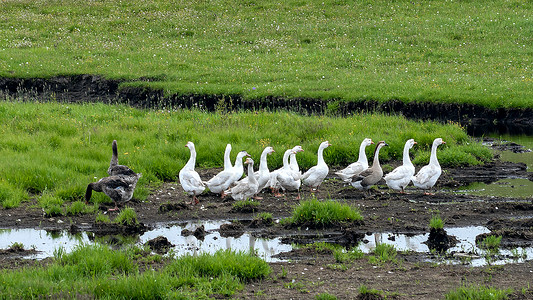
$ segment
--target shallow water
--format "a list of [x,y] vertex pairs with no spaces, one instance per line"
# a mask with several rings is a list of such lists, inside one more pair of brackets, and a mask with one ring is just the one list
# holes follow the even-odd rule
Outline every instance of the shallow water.
[[[486,251],[476,246],[475,239],[477,235],[490,232],[490,230],[482,226],[468,226],[466,227],[453,227],[445,228],[448,234],[456,237],[458,242],[455,246],[447,250],[447,254],[457,254],[453,259],[443,257],[438,259],[431,259],[427,261],[455,264],[460,263],[467,263],[473,266],[482,266],[487,265],[488,261],[484,256]],[[410,236],[403,234],[395,234],[388,232],[365,235],[365,243],[358,247],[365,253],[371,253],[375,248],[377,244],[383,243],[393,245],[399,251],[410,251],[418,253],[430,253],[430,250],[424,242],[428,240],[429,233]],[[533,247],[523,248],[519,247],[514,250],[522,257],[511,258],[513,255],[511,250],[501,249],[499,257],[489,262],[494,265],[499,265],[516,262],[521,262],[533,259]]]
[[[203,222],[192,222],[184,224],[168,226],[162,225],[141,235],[125,237],[119,236],[113,236],[125,244],[131,244],[142,245],[148,241],[159,236],[164,236],[174,245],[173,250],[179,256],[188,254],[213,253],[222,249],[230,249],[240,251],[247,251],[252,250],[260,257],[269,262],[279,261],[272,255],[292,250],[291,245],[282,244],[280,238],[268,239],[256,238],[248,232],[237,238],[229,237],[221,237],[218,231],[220,225],[228,222],[214,221],[205,221]],[[67,253],[72,251],[77,246],[83,244],[94,244],[94,240],[104,243],[109,237],[90,238],[86,232],[71,235],[68,231],[52,232],[35,229],[5,229],[0,231],[0,249],[8,249],[14,242],[22,243],[25,249],[36,249],[38,253],[25,257],[32,259],[41,259],[53,256],[56,249],[63,247]],[[192,231],[203,224],[207,233],[203,241],[193,236],[181,236],[181,230],[188,229]]]
[[[459,190],[455,190],[452,192],[459,194],[464,194],[484,196],[511,197],[533,199],[533,182],[525,178],[516,178],[513,174],[509,174],[509,178],[502,179],[489,184],[481,183],[473,183],[465,187],[461,187]],[[521,153],[515,153],[511,151],[504,151],[494,150],[495,155],[500,155],[500,159],[503,161],[515,162],[516,163],[521,162],[527,164],[527,172],[533,172],[533,151]],[[490,134],[486,136],[503,141],[512,142],[524,146],[526,150],[533,150],[533,136],[521,135],[504,135]]]
[[[269,262],[280,261],[274,255],[292,250],[292,245],[282,243],[280,237],[271,239],[255,238],[251,233],[245,233],[238,238],[228,237],[221,237],[218,231],[220,225],[228,222],[216,221],[201,221],[177,225],[162,225],[141,235],[127,237],[113,236],[126,244],[132,244],[141,245],[150,240],[159,236],[164,236],[175,245],[172,249],[173,253],[179,256],[188,254],[213,253],[218,250],[229,249],[248,252],[251,248],[260,257]],[[22,243],[25,249],[33,248],[39,252],[25,257],[31,259],[42,259],[53,256],[55,250],[61,247],[67,252],[71,252],[76,246],[84,244],[92,244],[96,241],[103,243],[107,240],[106,237],[92,238],[92,234],[83,233],[71,234],[66,231],[54,232],[32,229],[10,229],[8,230],[0,230],[0,249],[8,249],[14,242]],[[480,234],[490,232],[487,228],[478,226],[470,226],[458,228],[446,228],[448,234],[455,236],[459,242],[455,247],[449,249],[447,253],[465,253],[463,258],[429,260],[441,263],[460,263],[466,261],[473,266],[481,266],[488,263],[483,257],[484,251],[475,245],[475,237]],[[377,244],[384,243],[394,245],[398,251],[412,251],[418,253],[430,253],[430,249],[424,242],[428,239],[428,234],[409,235],[384,232],[366,235],[364,241],[358,247],[365,253],[371,253]],[[492,264],[503,264],[533,259],[533,247],[515,249],[518,253],[526,255],[515,260],[508,258],[491,261]],[[193,231],[202,224],[207,232],[203,241],[193,236],[181,236],[181,230],[186,229]],[[501,255],[511,256],[511,250],[500,250]],[[316,241],[321,239],[317,236]]]

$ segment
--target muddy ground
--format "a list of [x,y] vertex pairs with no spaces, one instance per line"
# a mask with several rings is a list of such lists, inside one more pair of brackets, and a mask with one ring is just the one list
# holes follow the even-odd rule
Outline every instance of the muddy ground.
[[[183,192],[179,184],[170,182],[154,190],[146,202],[133,200],[127,205],[134,208],[143,227],[125,228],[114,225],[94,225],[95,215],[47,217],[34,201],[24,203],[19,208],[0,210],[0,228],[39,228],[53,230],[86,230],[101,234],[142,231],[154,227],[159,223],[177,223],[190,220],[234,220],[234,225],[223,228],[221,234],[238,236],[246,230],[259,237],[291,236],[283,241],[290,243],[304,243],[319,240],[331,241],[348,246],[356,244],[365,233],[386,232],[419,234],[428,232],[430,217],[438,211],[445,222],[445,227],[476,225],[485,226],[503,236],[502,245],[506,247],[533,246],[533,199],[521,199],[456,195],[448,191],[475,181],[491,182],[510,175],[532,179],[524,164],[495,161],[484,166],[445,170],[437,184],[434,195],[426,195],[411,187],[406,195],[389,191],[385,185],[380,185],[367,196],[342,182],[334,176],[333,169],[315,196],[319,199],[332,199],[358,207],[364,217],[364,222],[356,224],[341,224],[332,228],[315,229],[287,228],[278,223],[270,224],[248,222],[261,212],[270,212],[276,220],[289,216],[299,201],[290,193],[279,199],[266,192],[255,211],[236,211],[233,207],[234,201],[209,194],[201,195],[199,205],[187,204],[191,201]],[[330,252],[319,252],[308,249],[300,249],[280,255],[287,262],[271,263],[273,274],[260,282],[249,283],[237,298],[296,299],[309,299],[320,293],[329,293],[341,299],[353,299],[357,297],[359,287],[363,285],[386,292],[391,297],[401,299],[441,299],[445,293],[464,284],[479,284],[520,290],[533,282],[533,261],[496,266],[474,267],[467,265],[439,265],[427,261],[431,254],[399,253],[398,263],[372,264],[366,258],[339,265]],[[17,251],[5,250],[0,252],[0,268],[17,268],[35,263],[21,258],[22,254]],[[218,169],[199,170],[201,177],[207,179],[217,173]],[[533,299],[533,289],[524,295],[518,292],[516,299]],[[305,200],[313,197],[309,190],[303,188],[302,195]],[[111,207],[101,206],[103,212]],[[110,212],[111,219],[118,213]]]

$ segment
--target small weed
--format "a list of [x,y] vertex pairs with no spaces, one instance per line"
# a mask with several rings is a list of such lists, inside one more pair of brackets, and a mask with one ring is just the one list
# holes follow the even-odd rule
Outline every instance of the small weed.
[[260,202],[247,199],[248,200],[244,200],[236,201],[233,205],[232,211],[241,212],[255,212],[260,204]]
[[111,223],[111,221],[108,215],[103,214],[99,212],[96,217],[95,219],[95,223],[100,224],[107,224]]
[[136,225],[139,223],[137,217],[137,215],[133,208],[127,207],[126,206],[119,214],[115,219],[114,222],[115,223],[123,225],[127,225],[131,226],[132,225]]
[[445,296],[445,299],[450,300],[473,299],[492,299],[496,300],[501,299],[506,299],[508,294],[509,294],[513,291],[510,289],[504,290],[491,287],[481,286],[463,286],[447,293]]
[[499,249],[502,237],[502,236],[489,235],[482,240],[479,246],[484,249],[491,250],[493,251]]
[[359,289],[359,294],[365,296],[370,299],[375,299],[375,298],[379,299],[384,298],[384,293],[381,291],[375,289],[371,289],[369,288],[364,285],[361,285]]
[[369,261],[374,264],[378,264],[388,262],[393,262],[393,263],[397,262],[396,260],[397,252],[394,246],[389,244],[384,244],[383,242],[382,244],[378,244],[374,250],[374,255],[369,257]]
[[440,230],[438,229],[443,229],[444,225],[444,221],[441,219],[440,215],[436,214],[435,216],[434,214],[430,220],[430,225],[429,223],[430,229]]
[[317,300],[336,300],[337,298],[337,297],[328,293],[323,293],[316,295],[315,298]]
[[24,251],[24,247],[23,243],[17,242],[15,242],[11,244],[9,248],[10,251],[17,252]]

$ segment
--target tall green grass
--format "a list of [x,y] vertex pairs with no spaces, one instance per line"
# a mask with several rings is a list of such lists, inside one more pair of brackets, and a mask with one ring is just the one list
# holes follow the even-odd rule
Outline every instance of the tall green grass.
[[[52,214],[64,212],[63,208],[73,202],[83,200],[87,184],[106,176],[111,156],[111,144],[114,139],[118,140],[119,162],[143,174],[133,196],[138,199],[146,199],[150,192],[150,187],[165,181],[175,181],[179,171],[189,158],[189,151],[184,145],[189,141],[195,142],[197,153],[197,168],[220,167],[223,163],[223,155],[226,144],[231,143],[233,147],[232,160],[240,150],[246,149],[254,158],[259,158],[264,146],[273,146],[277,153],[268,157],[270,169],[282,166],[282,152],[299,144],[306,150],[298,155],[299,165],[305,170],[316,164],[316,153],[320,143],[326,139],[333,145],[324,151],[325,160],[331,166],[344,166],[357,160],[359,145],[366,136],[376,141],[385,139],[390,146],[382,149],[380,155],[382,161],[401,159],[404,142],[413,137],[419,144],[411,151],[415,164],[427,164],[430,145],[435,137],[441,137],[448,143],[438,149],[439,160],[444,167],[475,164],[490,160],[492,156],[490,150],[471,140],[461,128],[454,124],[444,125],[432,122],[409,121],[401,117],[392,117],[379,114],[359,114],[347,118],[323,117],[309,117],[287,112],[242,112],[230,114],[208,113],[197,110],[141,110],[122,105],[37,103],[2,101],[0,107],[0,199],[4,208],[12,207],[31,197],[37,197],[39,205]],[[112,202],[104,193],[93,193],[93,203]],[[373,147],[367,147],[367,154],[372,157]]]
[[335,201],[328,200],[324,201],[320,201],[316,199],[309,200],[301,201],[294,209],[290,217],[282,220],[282,223],[287,225],[298,226],[302,225],[314,227],[325,227],[339,224],[339,223],[359,221],[364,220],[358,209],[350,206],[346,204],[342,204]]
[[494,287],[480,286],[467,286],[465,285],[447,293],[445,296],[445,300],[460,300],[464,299],[477,300],[490,299],[492,300],[507,299],[507,296],[512,293],[512,289],[499,289]]
[[250,0],[246,1],[160,0],[148,1],[45,1],[3,1],[1,6],[0,41],[0,76],[17,77],[47,77],[66,74],[100,74],[110,78],[137,79],[143,77],[151,81],[136,81],[128,84],[162,89],[169,93],[240,94],[247,98],[261,98],[267,96],[306,97],[352,101],[397,99],[408,101],[470,102],[493,107],[531,107],[533,103],[530,38],[533,34],[532,3],[524,0],[456,1],[437,0],[429,2],[320,0],[298,1]]
[[169,260],[167,265],[157,270],[145,270],[143,261],[149,258],[136,254],[137,250],[133,249],[117,251],[101,245],[81,246],[68,254],[61,250],[56,251],[55,259],[45,266],[32,267],[15,270],[0,270],[0,293],[3,299],[67,298],[142,299],[173,299],[206,298],[216,294],[230,296],[243,287],[244,283],[263,278],[271,272],[269,265],[259,258],[244,253],[228,251],[219,251],[214,254],[202,254],[198,256],[186,256]]

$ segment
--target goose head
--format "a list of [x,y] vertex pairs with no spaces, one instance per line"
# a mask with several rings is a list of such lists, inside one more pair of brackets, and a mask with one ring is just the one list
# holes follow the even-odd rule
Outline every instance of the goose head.
[[275,152],[276,151],[272,148],[274,147],[268,146],[270,147],[266,147],[264,150],[264,152],[268,154],[269,155]]
[[409,149],[410,149],[416,144],[418,143],[413,139],[409,139],[406,143],[406,146],[407,144]]
[[252,164],[254,163],[253,159],[251,157],[247,157],[244,163],[245,165]]
[[447,143],[443,141],[442,138],[436,138],[433,143],[434,145],[438,146],[442,144],[446,144]]
[[319,147],[320,148],[324,149],[332,145],[327,141],[325,141],[321,143]]
[[368,138],[365,138],[362,143],[365,147],[370,145],[373,144],[375,143],[371,140],[373,139]]
[[248,151],[243,151],[245,150],[241,151],[240,151],[237,156],[238,159],[241,159],[246,156],[247,157],[251,157],[251,155],[246,152]]
[[195,149],[194,143],[190,141],[189,140],[185,146],[186,147],[192,150]]
[[298,152],[302,152],[304,151],[302,147],[298,145],[294,147],[293,146],[292,150],[294,154],[297,154]]

